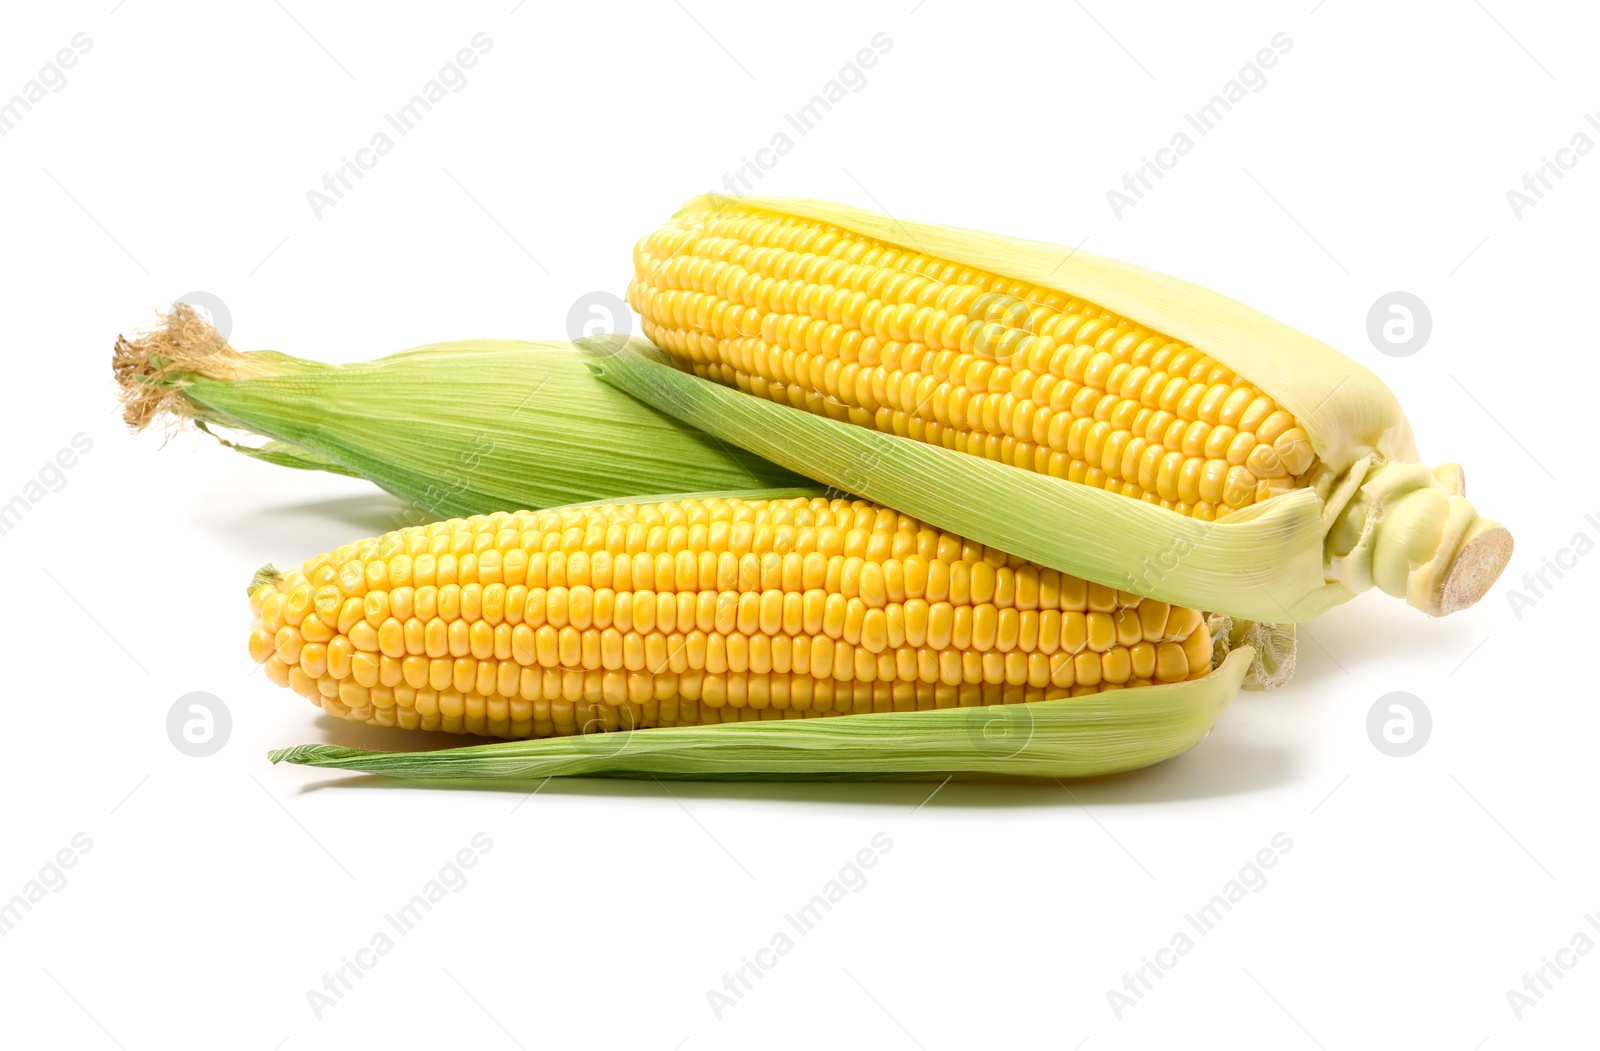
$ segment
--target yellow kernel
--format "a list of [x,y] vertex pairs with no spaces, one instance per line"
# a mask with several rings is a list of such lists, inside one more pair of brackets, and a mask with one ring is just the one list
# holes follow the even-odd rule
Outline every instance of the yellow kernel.
[[1291,427],[1276,438],[1272,448],[1290,475],[1300,475],[1309,469],[1315,459],[1315,454],[1306,431],[1298,427]]
[[1171,607],[1164,637],[1170,640],[1179,640],[1186,639],[1201,629],[1203,622],[1202,614],[1198,610],[1182,607]]
[[1161,682],[1178,682],[1187,679],[1189,671],[1189,664],[1183,646],[1175,642],[1163,642],[1155,647],[1156,651],[1155,678]]
[[1077,654],[1072,660],[1073,678],[1076,684],[1082,686],[1096,686],[1102,681],[1103,667],[1100,654],[1092,651],[1085,651]]
[[1132,676],[1132,664],[1130,652],[1127,648],[1119,646],[1101,655],[1101,677],[1104,682],[1114,684],[1125,684]]
[[1114,618],[1109,613],[1091,612],[1086,615],[1087,642],[1089,649],[1098,652],[1106,652],[1116,643],[1117,635]]
[[1142,679],[1149,679],[1155,674],[1157,663],[1156,648],[1154,644],[1147,641],[1134,644],[1128,651],[1132,676]]
[[273,636],[264,626],[258,625],[251,632],[249,638],[248,649],[251,659],[257,663],[264,663],[274,653]]
[[323,675],[327,670],[327,647],[319,643],[308,643],[301,648],[299,658],[299,668],[307,676],[314,679]]
[[1185,656],[1188,674],[1187,678],[1197,678],[1209,671],[1213,646],[1209,633],[1203,630],[1199,630],[1190,635],[1182,645]]

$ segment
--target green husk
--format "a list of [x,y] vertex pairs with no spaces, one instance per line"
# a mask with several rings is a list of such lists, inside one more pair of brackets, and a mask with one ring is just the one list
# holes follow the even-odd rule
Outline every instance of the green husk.
[[708,433],[846,491],[896,509],[980,543],[1077,576],[1178,605],[1223,613],[1243,621],[1290,622],[1305,620],[1350,597],[1347,587],[1324,582],[1322,504],[1314,490],[1293,491],[1214,523],[1181,516],[1108,492],[785,406],[689,375],[646,341],[635,338],[622,347],[610,338],[602,341],[581,340],[600,379]]
[[260,446],[228,445],[247,455],[284,466],[325,470],[367,478],[430,517],[462,516],[511,509],[533,509],[640,493],[716,492],[808,486],[806,479],[711,437],[594,380],[581,353],[567,343],[473,340],[428,345],[369,362],[334,365],[268,351],[237,352],[186,304],[177,304],[156,329],[133,339],[118,339],[114,360],[127,422],[137,430],[157,422],[237,429],[274,439]]
[[247,456],[283,467],[302,470],[314,470],[354,477],[361,477],[358,473],[303,447],[287,442],[271,440],[255,447],[229,441],[211,432],[203,421],[196,421],[197,428],[208,433],[226,447]]
[[329,745],[303,745],[270,752],[270,761],[343,769],[403,778],[451,780],[523,780],[559,776],[764,781],[997,779],[1095,776],[1138,769],[1178,755],[1202,740],[1236,693],[1255,655],[1246,645],[1231,651],[1207,677],[1187,682],[1102,692],[1078,697],[1021,704],[653,729],[492,743],[428,752],[380,752]]

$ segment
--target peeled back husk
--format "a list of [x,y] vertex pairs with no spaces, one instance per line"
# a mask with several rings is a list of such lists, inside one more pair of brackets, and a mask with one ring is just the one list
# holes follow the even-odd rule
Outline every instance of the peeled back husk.
[[1203,739],[1236,693],[1256,656],[1248,645],[1229,651],[1208,676],[1186,682],[1101,692],[1072,698],[1004,705],[659,728],[502,742],[423,752],[379,752],[332,745],[302,745],[272,752],[271,761],[344,769],[401,778],[452,780],[524,780],[558,776],[766,781],[998,779],[1096,776],[1138,769],[1183,753]]
[[283,466],[345,474],[368,479],[430,517],[470,515],[514,508],[538,508],[643,493],[817,490],[815,483],[679,421],[593,378],[582,353],[567,343],[477,340],[432,344],[363,363],[335,365],[268,351],[238,352],[187,304],[178,304],[151,332],[117,342],[113,360],[128,424],[138,430],[159,422],[239,430],[273,439],[258,446],[223,442],[241,453]]
[[1216,610],[1251,621],[1303,621],[1373,586],[1436,616],[1477,602],[1510,559],[1511,536],[1502,526],[1481,517],[1466,499],[1460,467],[1419,465],[1411,429],[1393,394],[1373,373],[1320,342],[1218,293],[1143,268],[1059,246],[898,219],[827,202],[759,197],[732,199],[703,197],[689,201],[685,210],[744,206],[825,223],[843,230],[1086,300],[1173,340],[1188,343],[1254,385],[1303,423],[1320,464],[1309,484],[1209,522],[1107,491],[791,408],[687,375],[640,340],[621,350],[613,338],[594,343],[597,370],[604,380],[718,436],[817,479],[1059,570],[1182,605]]

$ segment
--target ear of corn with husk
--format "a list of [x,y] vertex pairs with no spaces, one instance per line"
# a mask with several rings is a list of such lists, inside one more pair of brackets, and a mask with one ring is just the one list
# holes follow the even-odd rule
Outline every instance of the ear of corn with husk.
[[[1422,467],[1409,425],[1389,389],[1372,373],[1318,341],[1210,290],[1117,261],[1057,246],[890,218],[843,206],[801,199],[694,198],[668,226],[639,242],[629,296],[650,337],[673,361],[605,341],[594,348],[601,378],[690,423],[816,478],[1053,567],[1127,589],[1252,620],[1302,620],[1373,586],[1435,616],[1459,609],[1481,598],[1510,557],[1511,535],[1467,502],[1459,466]],[[724,385],[692,379],[673,365]]]
[[337,717],[379,725],[539,740],[459,749],[410,759],[315,746],[286,750],[274,758],[418,777],[528,777],[559,774],[776,778],[977,775],[1075,776],[1129,769],[1175,755],[1197,742],[1260,660],[1231,622],[1043,569],[864,501],[735,497],[604,504],[483,516],[402,529],[316,557],[288,574],[265,569],[252,585],[250,652],[271,682],[291,689]]
[[242,430],[272,439],[259,445],[225,442],[238,451],[273,464],[364,477],[411,504],[417,522],[441,515],[476,514],[516,507],[537,508],[638,493],[695,493],[711,491],[817,489],[809,480],[714,438],[593,379],[580,353],[568,343],[470,340],[424,346],[368,362],[334,365],[269,351],[239,353],[187,304],[178,304],[152,332],[117,342],[113,363],[130,427],[190,422],[206,430]]

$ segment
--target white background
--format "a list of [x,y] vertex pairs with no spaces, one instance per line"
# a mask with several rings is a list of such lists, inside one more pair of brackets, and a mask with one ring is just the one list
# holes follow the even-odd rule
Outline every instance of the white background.
[[[80,31],[93,48],[0,142],[7,330],[3,502],[81,431],[94,447],[1,543],[7,757],[0,899],[18,892],[78,832],[93,842],[59,888],[0,939],[0,1030],[11,1047],[341,1047],[973,1047],[1557,1048],[1593,1044],[1600,952],[1585,956],[1519,1021],[1506,996],[1600,911],[1600,855],[1594,841],[1596,556],[1586,556],[1518,617],[1509,590],[1600,521],[1595,475],[1594,253],[1600,158],[1589,154],[1519,219],[1506,195],[1600,110],[1593,13],[1577,3],[1309,1],[1292,4],[737,3],[342,5],[97,2],[14,12],[0,35],[0,97],[17,90]],[[1466,463],[1476,506],[1515,531],[1518,552],[1504,580],[1479,607],[1438,622],[1372,593],[1303,628],[1299,675],[1283,691],[1241,696],[1199,748],[1155,770],[1070,787],[720,786],[579,782],[448,791],[265,763],[267,748],[319,740],[382,746],[398,735],[337,723],[249,672],[245,584],[261,562],[290,563],[387,526],[397,503],[363,484],[253,464],[196,435],[130,437],[121,425],[107,367],[112,340],[181,294],[204,289],[228,303],[235,345],[352,361],[450,337],[560,338],[575,298],[626,285],[632,242],[786,131],[795,143],[757,186],[1090,248],[1219,288],[1326,340],[1380,373],[1402,398],[1429,460]],[[480,31],[493,50],[338,206],[316,217],[305,195]],[[306,996],[479,831],[494,845],[455,892],[319,1020]],[[1105,196],[1281,31],[1294,47],[1144,200],[1117,219]],[[894,844],[855,891],[719,1021],[706,997],[879,832]],[[1119,1020],[1106,997],[1280,831],[1294,844],[1254,891]],[[233,713],[232,739],[210,759],[180,755],[164,730],[173,700],[193,690],[219,695]],[[1388,758],[1367,739],[1367,710],[1389,691],[1412,692],[1432,710],[1433,736],[1414,757]],[[1368,307],[1398,288],[1432,308],[1432,339],[1413,357],[1379,355],[1365,335]],[[893,50],[805,137],[784,122],[881,31]]]

